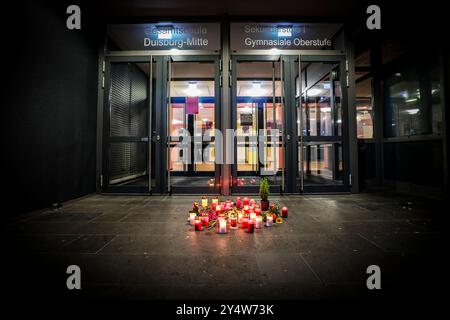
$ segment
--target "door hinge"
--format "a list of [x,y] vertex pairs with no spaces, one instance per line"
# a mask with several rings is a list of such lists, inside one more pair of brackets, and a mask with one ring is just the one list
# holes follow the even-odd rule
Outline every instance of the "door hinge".
[[104,89],[105,85],[105,78],[106,77],[102,76],[102,89]]
[[103,175],[100,175],[100,186],[103,187]]
[[222,71],[223,66],[222,59],[220,59],[219,62],[219,70]]
[[105,64],[106,66],[105,60],[103,60],[102,65],[102,71],[104,74],[105,70]]
[[233,60],[229,59],[229,64],[228,68],[229,66],[229,71],[232,71],[232,61]]
[[349,63],[347,59],[345,63],[346,67],[346,72],[350,71],[349,70]]
[[352,176],[353,175],[349,174],[349,184],[351,187],[352,183]]
[[220,87],[222,87],[223,83],[223,75],[221,74],[220,73],[219,82]]
[[228,84],[230,88],[232,84],[232,77],[233,76],[229,75],[229,83]]
[[346,78],[346,85],[348,89],[349,87],[349,76],[347,73]]

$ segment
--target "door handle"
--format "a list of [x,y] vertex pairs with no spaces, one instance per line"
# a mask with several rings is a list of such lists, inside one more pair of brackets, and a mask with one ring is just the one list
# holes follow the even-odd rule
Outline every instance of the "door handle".
[[141,137],[140,141],[143,142],[148,142],[149,141],[149,137]]

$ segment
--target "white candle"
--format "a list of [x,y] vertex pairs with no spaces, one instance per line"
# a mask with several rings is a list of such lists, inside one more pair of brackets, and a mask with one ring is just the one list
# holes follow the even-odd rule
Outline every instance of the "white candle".
[[268,215],[267,217],[266,215],[266,226],[268,227],[272,227],[273,223],[273,217],[272,215]]
[[255,227],[257,229],[261,229],[262,227],[262,216],[256,216]]
[[256,213],[252,212],[250,214],[250,220],[254,220],[252,221],[256,222],[255,218],[256,220]]
[[226,225],[227,223],[225,219],[220,219],[219,222],[219,233],[226,233]]
[[202,202],[201,200],[202,204],[202,208],[203,206],[204,208],[208,206],[208,199],[206,197],[202,197]]
[[191,225],[194,225],[194,222],[196,217],[196,213],[190,213],[190,215],[189,220]]

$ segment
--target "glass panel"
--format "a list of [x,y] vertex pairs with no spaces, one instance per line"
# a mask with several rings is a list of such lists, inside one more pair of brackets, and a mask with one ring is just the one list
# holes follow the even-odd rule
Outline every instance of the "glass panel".
[[[297,61],[295,65],[296,87],[297,125],[298,153],[298,168],[297,183],[299,187],[319,184],[328,185],[343,184],[343,174],[342,141],[336,142],[336,138],[341,138],[343,133],[343,120],[341,76],[338,63],[332,62],[302,62],[300,71]],[[299,79],[299,72],[301,72],[302,86],[300,92]]]
[[[215,135],[214,131],[216,127],[215,110],[215,62],[171,62],[170,102],[170,118],[171,146],[170,159],[171,185],[186,187],[192,186],[201,187],[215,187]],[[205,139],[205,135],[211,138]]]
[[280,77],[280,62],[267,61],[267,62],[237,62],[236,132],[237,176],[234,184],[241,186],[258,185],[262,176],[267,177],[270,184],[277,185],[281,183],[281,175],[283,167],[283,151],[282,146],[279,142],[279,133],[282,129],[283,113],[281,99],[282,91]]
[[356,98],[357,120],[357,139],[373,139],[373,121],[372,98],[372,77],[367,79],[356,83]]
[[128,186],[148,186],[148,174],[147,170],[148,160],[148,145],[145,143],[111,143],[109,146],[109,185]]
[[402,79],[388,86],[387,90],[388,98],[388,102],[386,116],[385,130],[388,137],[416,135],[429,133],[429,127],[427,119],[427,111],[424,107],[422,101],[419,78],[414,76],[407,75]]
[[303,160],[304,183],[305,185],[324,184],[342,184],[343,182],[342,144],[338,143],[333,144],[329,143],[327,144],[318,144],[304,145],[303,150]]
[[[149,164],[149,147],[147,141],[137,142],[131,140],[138,138],[144,138],[148,139],[149,107],[149,85],[150,63],[116,62],[110,64],[110,71],[109,94],[108,98],[109,104],[109,138],[108,147],[108,184],[111,186],[132,186],[147,187],[149,182],[148,172]],[[153,181],[154,184],[154,175],[152,175]],[[120,142],[116,139],[120,137]]]
[[125,137],[142,137],[147,136],[147,125],[148,119],[147,115],[148,105],[148,86],[149,64],[141,63],[111,63],[111,77],[109,97],[110,107],[110,137],[118,136]]

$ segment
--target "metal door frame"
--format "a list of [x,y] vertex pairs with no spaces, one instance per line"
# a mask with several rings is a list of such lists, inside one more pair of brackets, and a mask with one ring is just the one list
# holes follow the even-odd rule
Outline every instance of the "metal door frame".
[[[299,85],[299,102],[301,111],[301,99],[303,91],[304,82],[302,78],[301,67],[301,62],[335,62],[339,64],[341,95],[341,104],[342,114],[341,118],[342,124],[342,137],[336,140],[336,135],[322,138],[324,139],[317,138],[317,142],[328,142],[332,143],[338,141],[342,142],[343,177],[343,185],[328,184],[318,185],[305,185],[303,179],[303,152],[302,152],[304,140],[302,133],[303,129],[302,112],[295,118],[300,120],[300,136],[296,132],[297,152],[300,156],[296,165],[300,165],[300,170],[297,170],[300,178],[300,184],[298,187],[298,192],[311,194],[322,193],[350,192],[351,186],[350,170],[349,137],[349,112],[348,107],[349,103],[348,98],[348,67],[344,54],[322,55],[299,54],[297,57],[298,61]],[[333,87],[331,87],[332,93],[332,99],[334,95]],[[295,77],[293,77],[294,85],[295,87]],[[295,105],[296,112],[299,109]],[[294,92],[294,100],[295,98],[295,90]],[[333,120],[333,126],[335,125]]]
[[[273,52],[261,54],[261,51],[257,52],[250,51],[252,52],[241,52],[232,54],[230,64],[231,80],[230,84],[231,88],[231,129],[236,130],[237,112],[236,105],[237,107],[237,73],[236,73],[238,61],[259,62],[273,62],[280,61],[280,71],[282,74],[282,79],[280,79],[282,91],[281,102],[283,110],[283,118],[285,114],[285,106],[283,94],[284,94],[284,68],[283,55],[279,54],[273,54]],[[231,165],[231,194],[255,194],[259,192],[259,185],[255,186],[238,186],[233,182],[237,177],[237,157],[236,137],[233,138],[233,162]],[[284,168],[285,170],[286,149],[284,143],[284,135],[281,135],[281,144],[284,150],[283,165],[284,167],[281,173],[281,182],[280,186],[276,185],[270,185],[270,192],[275,193],[283,193],[283,190],[285,182],[285,175]]]
[[[215,67],[214,79],[215,83],[215,109],[214,113],[215,119],[215,129],[221,130],[221,81],[220,72],[221,64],[219,55],[205,54],[196,54],[187,55],[182,52],[179,54],[173,54],[164,56],[165,79],[163,89],[165,99],[163,117],[161,121],[163,126],[163,131],[162,141],[164,141],[164,151],[162,154],[162,164],[164,167],[163,193],[176,194],[220,194],[221,178],[221,164],[215,163],[214,177],[216,186],[212,187],[207,186],[203,187],[181,186],[172,186],[171,184],[169,167],[170,137],[168,121],[170,117],[169,116],[171,69],[171,62],[213,62]],[[215,151],[216,157],[219,152],[216,147]],[[223,150],[219,150],[222,154]]]
[[[151,180],[152,172],[151,160],[152,154],[152,144],[151,133],[153,129],[152,126],[153,99],[153,64],[154,60],[152,56],[105,56],[105,74],[103,86],[104,91],[103,100],[103,127],[102,150],[102,171],[100,184],[102,192],[107,193],[138,194],[149,194],[153,193]],[[149,65],[148,88],[148,101],[147,137],[110,137],[110,102],[111,64],[116,62],[123,63],[146,63]],[[147,163],[148,179],[148,186],[113,186],[109,185],[109,143],[119,142],[146,143],[148,148],[148,159]],[[158,184],[156,180],[156,185]]]

